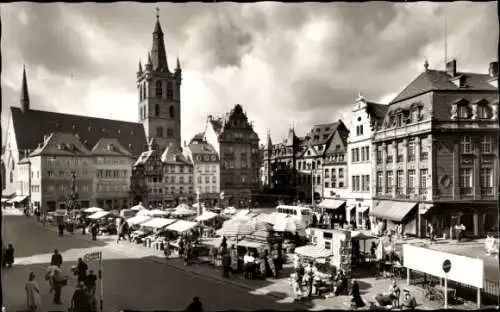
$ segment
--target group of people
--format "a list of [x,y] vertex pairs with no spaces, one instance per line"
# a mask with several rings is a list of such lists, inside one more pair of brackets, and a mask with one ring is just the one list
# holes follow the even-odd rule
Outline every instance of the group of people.
[[387,292],[378,294],[373,298],[376,304],[381,307],[388,307],[388,306],[397,308],[410,309],[414,309],[417,305],[415,297],[411,294],[409,290],[405,288],[404,291],[403,301],[401,303],[400,300],[401,294],[401,290],[398,285],[396,280],[394,278]]

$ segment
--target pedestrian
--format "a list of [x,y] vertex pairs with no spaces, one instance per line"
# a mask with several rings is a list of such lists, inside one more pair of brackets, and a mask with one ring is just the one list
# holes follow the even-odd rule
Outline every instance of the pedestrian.
[[96,288],[97,276],[94,272],[93,270],[89,270],[89,274],[86,276],[85,283],[86,286],[93,295],[95,295]]
[[93,240],[95,241],[97,237],[99,231],[99,227],[97,223],[98,222],[93,222],[91,226],[92,241]]
[[12,266],[14,262],[14,255],[15,251],[12,245],[13,244],[9,244],[7,249],[5,249],[3,259],[3,265],[6,267],[12,267]]
[[428,227],[429,237],[430,243],[431,245],[434,239],[434,229],[432,224],[430,223],[429,222]]
[[62,304],[61,300],[61,296],[62,288],[67,285],[67,278],[63,277],[60,269],[55,269],[52,278],[52,285],[54,293],[53,302],[53,303],[58,305]]
[[61,235],[61,238],[64,234],[64,225],[63,221],[60,221],[58,224],[58,233],[60,237]]
[[83,282],[86,280],[88,265],[81,259],[83,258],[78,258],[75,274],[76,275],[78,276],[78,283]]
[[56,266],[60,268],[62,264],[63,261],[62,256],[58,251],[56,248],[54,251],[54,253],[51,258],[51,265],[52,265]]
[[37,312],[41,311],[41,304],[40,289],[36,281],[35,280],[35,275],[32,271],[31,273],[30,271],[28,280],[25,285],[25,289],[27,298],[27,307],[29,312]]
[[35,207],[34,213],[36,217],[38,223],[39,221],[40,223],[40,209],[37,205],[37,207]]
[[228,278],[229,278],[230,274],[229,276],[231,265],[231,258],[229,254],[229,253],[226,252],[223,256],[222,262],[223,268],[223,277]]
[[365,306],[365,304],[361,296],[360,292],[359,285],[356,280],[354,280],[352,281],[351,290],[351,306],[356,308],[360,308]]
[[200,301],[198,297],[194,297],[193,300],[186,309],[186,311],[201,312],[203,311],[202,303]]
[[83,282],[78,284],[73,294],[70,305],[71,309],[71,311],[76,312],[87,312],[91,311],[90,302],[90,301],[86,292],[85,289]]

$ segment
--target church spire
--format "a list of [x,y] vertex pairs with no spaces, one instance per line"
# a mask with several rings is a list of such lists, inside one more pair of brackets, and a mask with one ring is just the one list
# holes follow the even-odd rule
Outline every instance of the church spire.
[[22,87],[20,100],[21,104],[21,108],[24,113],[30,109],[30,102],[26,76],[25,65],[23,65],[23,70]]
[[166,51],[164,43],[163,32],[159,20],[159,8],[156,8],[157,13],[156,16],[156,22],[153,34],[153,40],[151,52],[153,70],[165,71],[169,71],[168,66]]
[[182,71],[181,68],[179,57],[177,55],[177,58],[176,63],[177,61],[176,68],[176,72],[178,72]]
[[142,64],[140,60],[139,59],[138,68],[137,75],[138,77],[142,75],[143,71]]

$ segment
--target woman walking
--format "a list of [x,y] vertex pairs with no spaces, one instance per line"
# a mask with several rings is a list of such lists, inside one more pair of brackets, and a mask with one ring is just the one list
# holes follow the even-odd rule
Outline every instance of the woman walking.
[[40,290],[38,285],[36,281],[35,280],[35,275],[32,271],[31,273],[30,271],[28,280],[25,285],[25,289],[27,298],[27,307],[29,312],[40,312],[41,310],[40,304],[41,304],[40,294]]

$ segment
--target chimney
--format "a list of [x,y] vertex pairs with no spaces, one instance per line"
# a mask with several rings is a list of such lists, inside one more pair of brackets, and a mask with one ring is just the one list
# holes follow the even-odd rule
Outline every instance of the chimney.
[[497,61],[493,62],[490,62],[489,67],[489,73],[490,77],[494,78],[498,77],[499,66],[499,62]]
[[451,77],[455,77],[457,73],[457,66],[456,61],[457,60],[453,59],[446,63],[446,73]]
[[45,134],[43,138],[43,143],[46,143],[49,137],[49,135]]

